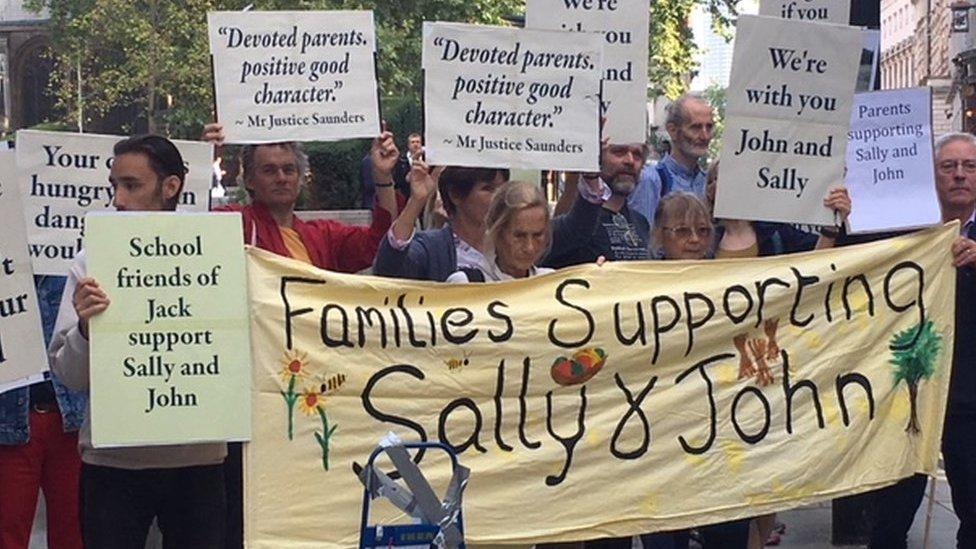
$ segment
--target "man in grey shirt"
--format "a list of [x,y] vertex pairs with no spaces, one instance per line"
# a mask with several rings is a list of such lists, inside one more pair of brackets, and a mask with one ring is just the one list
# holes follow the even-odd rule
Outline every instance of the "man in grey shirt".
[[[100,549],[130,549],[144,546],[151,523],[156,518],[164,537],[164,546],[191,549],[218,549],[224,545],[225,497],[223,463],[227,451],[225,443],[119,448],[92,448],[90,406],[79,434],[79,444],[82,461],[81,482],[81,524],[85,546]],[[184,183],[186,171],[181,155],[172,142],[155,134],[124,139],[115,145],[110,181],[115,192],[113,202],[118,211],[174,211]],[[86,256],[82,250],[72,265],[65,287],[49,351],[51,367],[65,385],[74,390],[88,392],[90,366],[88,321],[111,306],[109,298],[96,281],[87,275]]]

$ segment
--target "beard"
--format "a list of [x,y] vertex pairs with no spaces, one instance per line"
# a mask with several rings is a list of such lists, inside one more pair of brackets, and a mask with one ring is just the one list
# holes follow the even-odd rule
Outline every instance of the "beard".
[[637,182],[636,178],[628,174],[623,175],[619,175],[612,180],[609,185],[613,193],[617,195],[628,196],[634,192]]
[[698,145],[686,140],[681,140],[674,144],[684,156],[696,159],[696,160],[708,155],[708,144],[702,145]]

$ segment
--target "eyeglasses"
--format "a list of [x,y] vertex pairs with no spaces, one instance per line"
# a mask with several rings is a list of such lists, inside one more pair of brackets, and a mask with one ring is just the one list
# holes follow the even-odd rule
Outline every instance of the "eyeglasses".
[[663,227],[663,229],[671,232],[676,237],[680,239],[689,239],[694,234],[700,239],[707,239],[712,235],[713,229],[710,227],[699,227],[695,228],[684,226],[678,227]]
[[938,171],[944,174],[952,174],[956,172],[959,166],[961,166],[965,174],[972,174],[976,173],[976,160],[950,160],[938,163],[937,167]]

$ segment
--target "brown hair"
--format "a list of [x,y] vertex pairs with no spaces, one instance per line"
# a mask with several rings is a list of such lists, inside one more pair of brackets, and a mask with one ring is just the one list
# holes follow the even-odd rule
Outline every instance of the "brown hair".
[[513,181],[499,188],[494,194],[486,216],[487,235],[489,244],[493,249],[502,232],[508,228],[517,214],[522,211],[538,207],[543,209],[546,213],[547,235],[547,249],[551,239],[551,213],[546,199],[538,185],[522,181]]

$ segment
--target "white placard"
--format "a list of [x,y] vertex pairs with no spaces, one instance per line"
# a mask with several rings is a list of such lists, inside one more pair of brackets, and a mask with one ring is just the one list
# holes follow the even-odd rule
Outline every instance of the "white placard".
[[425,137],[427,160],[430,164],[577,171],[598,171],[600,150],[599,125],[601,62],[603,39],[599,34],[537,31],[510,28],[442,23],[424,23],[423,67],[425,71]]
[[526,28],[544,30],[579,32],[597,32],[604,38],[603,65],[603,95],[601,111],[606,119],[602,134],[613,143],[645,143],[647,136],[647,95],[648,73],[649,2],[644,0],[527,0],[526,5]]
[[[17,175],[23,200],[30,258],[35,274],[66,276],[76,253],[82,249],[85,213],[112,209],[113,190],[108,181],[114,145],[126,137],[118,136],[22,130],[17,133]],[[188,170],[179,203],[178,211],[208,211],[212,177],[213,147],[206,143],[174,140]]]
[[761,0],[759,11],[759,15],[811,22],[825,22],[846,25],[850,23],[850,14],[851,0]]
[[916,228],[938,224],[942,218],[935,187],[932,132],[931,127],[931,88],[926,87],[857,94],[852,112],[847,155],[847,172],[846,183],[853,203],[852,212],[848,220],[850,233],[864,233]]
[[262,143],[288,141],[332,141],[350,138],[374,137],[380,133],[380,122],[375,60],[375,28],[372,11],[253,11],[249,12],[208,12],[210,44],[213,62],[218,121],[223,124],[227,143]]
[[4,229],[0,233],[0,387],[0,392],[29,384],[32,377],[48,369],[38,300],[35,291],[27,244],[27,237],[23,216],[24,208],[17,182],[14,151],[3,149],[0,153],[0,219],[4,219]]
[[824,225],[835,224],[834,213],[821,203],[830,188],[842,184],[848,126],[863,38],[858,28],[756,16],[740,16],[728,96],[727,119],[723,140],[720,182],[717,192],[716,216],[721,218],[759,220]]

